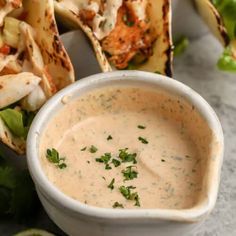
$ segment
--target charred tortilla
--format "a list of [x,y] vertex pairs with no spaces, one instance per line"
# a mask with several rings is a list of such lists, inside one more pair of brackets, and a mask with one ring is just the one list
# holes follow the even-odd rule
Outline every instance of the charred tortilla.
[[165,74],[171,76],[172,72],[172,43],[170,29],[170,0],[137,0],[133,1],[129,0],[117,0],[113,1],[109,0],[104,3],[104,1],[95,0],[87,1],[65,0],[55,0],[54,3],[56,12],[59,20],[67,26],[80,28],[86,33],[94,48],[98,60],[101,67],[104,72],[114,69],[137,69]]
[[72,65],[68,56],[60,40],[54,17],[54,8],[52,0],[6,0],[0,2],[0,140],[18,153],[23,154],[25,151],[25,141],[30,124],[35,114],[45,101],[57,91],[68,85],[74,81],[74,73]]
[[214,1],[206,0],[195,0],[198,11],[213,33],[220,42],[225,49],[223,53],[218,62],[218,68],[225,71],[236,72],[236,2],[233,0],[212,0]]

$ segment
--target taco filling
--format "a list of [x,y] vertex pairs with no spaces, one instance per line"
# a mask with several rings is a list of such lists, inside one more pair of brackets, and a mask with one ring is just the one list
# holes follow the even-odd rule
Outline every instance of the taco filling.
[[232,0],[216,0],[212,1],[213,4],[219,12],[223,20],[225,28],[226,28],[228,36],[231,42],[230,44],[225,50],[218,62],[218,67],[223,70],[232,71],[236,72],[236,1]]
[[214,34],[220,41],[225,48],[224,52],[219,59],[217,65],[219,69],[225,71],[236,72],[236,0],[195,0],[197,6],[200,13],[205,20]]
[[138,65],[144,63],[153,53],[153,45],[157,38],[157,32],[151,25],[149,17],[149,7],[148,0],[109,0],[105,1],[99,0],[79,1],[67,1],[59,1],[66,6],[68,2],[70,2],[70,9],[78,15],[81,21],[92,29],[94,35],[100,42],[100,44],[108,59],[111,64],[118,69],[124,69],[131,65]]
[[29,126],[36,112],[45,102],[52,95],[59,89],[54,82],[48,69],[48,65],[44,61],[39,44],[37,43],[38,31],[25,21],[28,13],[24,8],[24,6],[20,0],[10,0],[0,1],[0,80],[0,139],[19,153],[23,153],[24,151],[25,140]]

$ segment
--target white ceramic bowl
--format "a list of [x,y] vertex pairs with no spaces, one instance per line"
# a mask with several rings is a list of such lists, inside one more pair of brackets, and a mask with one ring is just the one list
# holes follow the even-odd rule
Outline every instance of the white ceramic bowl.
[[[185,235],[199,225],[206,217],[214,207],[216,201],[223,157],[223,135],[220,123],[216,115],[213,110],[203,98],[190,88],[179,82],[161,75],[146,72],[134,71],[115,71],[117,72],[103,73],[88,77],[73,84],[62,90],[54,96],[44,105],[35,118],[28,135],[27,142],[27,160],[29,169],[36,186],[39,197],[45,209],[52,220],[63,230],[69,235],[82,236],[137,236],[146,235],[151,236],[156,235],[160,236]],[[41,166],[39,158],[39,146],[41,135],[53,115],[63,107],[62,98],[69,94],[71,100],[75,99],[85,92],[90,91],[96,88],[116,84],[131,84],[139,86],[145,85],[153,88],[157,87],[174,94],[181,96],[196,108],[212,130],[217,141],[217,146],[215,143],[210,147],[214,150],[215,156],[209,158],[208,164],[204,178],[206,185],[206,193],[203,201],[193,208],[180,210],[164,209],[107,209],[86,205],[67,196],[54,186],[47,178]]]

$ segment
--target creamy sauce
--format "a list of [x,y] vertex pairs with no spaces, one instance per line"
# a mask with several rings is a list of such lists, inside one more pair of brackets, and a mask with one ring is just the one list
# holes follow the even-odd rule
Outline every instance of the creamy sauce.
[[[123,4],[123,0],[107,0],[105,4],[104,5],[104,9],[102,13],[99,10],[100,7],[98,1],[88,0],[87,1],[83,0],[61,0],[59,2],[61,6],[74,12],[75,14],[79,15],[80,10],[84,9],[88,10],[92,10],[95,14],[95,16],[92,22],[92,28],[93,32],[97,39],[101,40],[107,36],[109,35],[109,34],[115,27],[117,19],[117,14],[119,9],[122,5]],[[146,10],[147,0],[135,0],[131,2],[131,5],[133,9],[135,14],[139,20],[145,20],[146,18]]]
[[[202,193],[204,167],[209,153],[209,145],[212,135],[204,120],[199,116],[194,107],[177,97],[171,96],[164,92],[158,92],[148,88],[120,87],[110,87],[103,89],[98,89],[94,92],[85,94],[76,100],[65,104],[63,108],[50,122],[43,135],[40,146],[41,164],[49,180],[63,192],[73,198],[87,204],[102,207],[111,208],[115,202],[122,204],[124,208],[138,208],[133,200],[128,200],[120,193],[119,186],[135,186],[131,191],[138,194],[141,208],[163,208],[180,209],[192,207],[198,203]],[[119,149],[128,148],[128,153],[136,153],[137,163],[125,162],[115,168],[110,160],[109,165],[112,169],[105,169],[105,164],[95,161],[105,153],[110,153],[113,158],[119,160]],[[56,148],[61,156],[65,158],[66,168],[60,169],[46,159],[46,152],[47,148]],[[132,165],[132,169],[137,172],[137,178],[124,181],[124,175],[122,171]],[[93,144],[98,150],[92,154],[89,149]],[[107,186],[115,179],[113,190]]]

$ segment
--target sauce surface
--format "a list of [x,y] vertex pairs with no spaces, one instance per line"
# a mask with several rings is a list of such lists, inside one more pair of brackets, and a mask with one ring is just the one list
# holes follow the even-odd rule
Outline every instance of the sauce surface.
[[[158,92],[148,88],[128,87],[107,87],[83,95],[74,101],[67,103],[59,113],[52,118],[42,137],[40,145],[41,164],[49,180],[63,192],[73,198],[90,205],[108,208],[116,207],[133,208],[152,208],[181,209],[190,208],[197,204],[201,194],[205,161],[203,157],[207,156],[209,152],[208,144],[211,137],[211,132],[203,119],[199,116],[194,107],[176,97],[172,97],[164,92]],[[55,148],[61,157],[65,157],[66,168],[61,169],[46,159],[46,149]],[[135,157],[136,162],[123,162],[119,155],[122,151]],[[113,163],[113,159],[121,163],[117,166]],[[110,161],[104,162],[104,157],[110,157]]]

